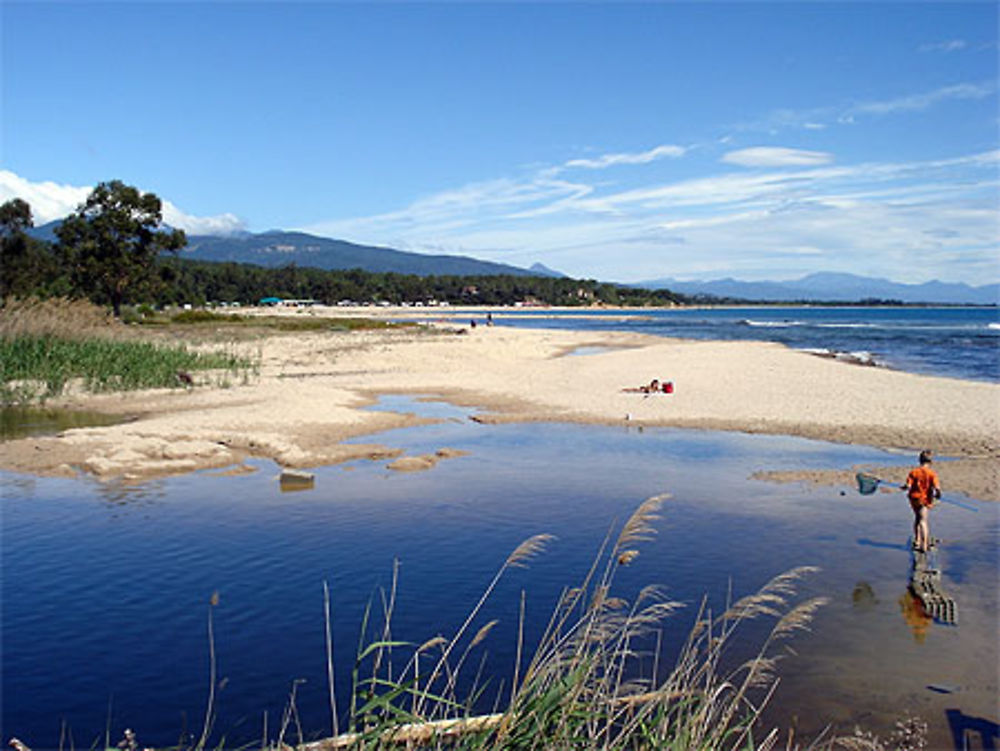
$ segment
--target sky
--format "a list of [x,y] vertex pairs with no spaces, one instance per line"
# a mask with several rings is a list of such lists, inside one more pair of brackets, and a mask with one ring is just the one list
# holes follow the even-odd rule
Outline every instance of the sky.
[[0,4],[0,201],[24,197],[39,225],[71,213],[97,183],[118,179],[163,198],[165,220],[194,234],[287,229],[415,252],[458,254],[525,267],[538,262],[574,277],[626,282],[660,279],[792,279],[824,270],[919,283],[933,279],[977,285],[1000,281],[1000,126],[997,2],[802,2],[491,3],[50,2],[3,0]]

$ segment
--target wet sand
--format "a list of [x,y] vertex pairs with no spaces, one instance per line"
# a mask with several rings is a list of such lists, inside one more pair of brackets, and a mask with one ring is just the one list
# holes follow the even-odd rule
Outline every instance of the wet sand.
[[[280,334],[233,345],[260,361],[260,375],[247,384],[220,389],[209,376],[196,376],[195,388],[103,395],[71,394],[50,405],[125,415],[135,418],[118,425],[68,430],[54,437],[15,440],[0,444],[0,468],[43,475],[72,475],[82,470],[100,477],[140,478],[236,465],[248,456],[268,457],[285,467],[310,467],[361,458],[392,459],[400,452],[376,442],[379,431],[427,422],[415,416],[365,410],[380,394],[420,394],[480,409],[475,418],[483,422],[546,421],[686,427],[788,435],[905,450],[933,447],[940,456],[962,459],[938,464],[946,489],[984,499],[999,500],[1000,385],[916,375],[824,359],[771,343],[674,340],[635,334],[464,326],[469,315],[449,310],[450,317],[421,331],[401,330]],[[674,394],[624,392],[654,379],[674,382]],[[342,440],[373,435],[372,444],[342,444]],[[780,476],[767,479],[817,480],[813,478]],[[315,310],[288,315],[321,315]]]

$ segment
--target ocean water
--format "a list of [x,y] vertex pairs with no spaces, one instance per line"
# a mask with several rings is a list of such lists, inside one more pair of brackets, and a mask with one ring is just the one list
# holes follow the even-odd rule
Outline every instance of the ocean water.
[[1000,382],[1000,308],[962,308],[756,307],[632,311],[586,311],[586,315],[538,310],[523,310],[493,315],[498,325],[638,332],[661,336],[697,339],[775,341],[794,348],[842,356],[857,361],[918,373],[996,382]]
[[[840,468],[857,463],[907,464],[911,458],[867,448],[782,437],[665,429],[636,429],[555,424],[481,425],[468,409],[393,397],[375,407],[435,416],[439,423],[381,434],[377,440],[416,456],[447,447],[469,452],[421,473],[396,473],[371,460],[318,468],[313,489],[282,493],[275,464],[254,460],[250,474],[203,472],[129,486],[86,479],[42,479],[0,472],[0,563],[2,567],[2,732],[38,748],[89,748],[134,727],[142,744],[163,746],[200,736],[209,690],[208,616],[211,611],[218,666],[215,727],[208,746],[275,741],[293,687],[305,736],[329,735],[322,583],[331,589],[336,685],[343,713],[364,605],[390,584],[394,560],[400,569],[392,637],[416,643],[456,630],[506,556],[526,537],[545,532],[557,535],[544,555],[505,576],[472,630],[495,618],[499,623],[470,663],[491,677],[491,690],[511,678],[521,591],[527,600],[526,643],[537,639],[563,586],[578,585],[609,531],[615,532],[644,498],[669,491],[655,540],[642,544],[639,559],[619,572],[616,594],[630,600],[647,584],[660,584],[687,607],[663,624],[664,661],[676,652],[704,595],[714,609],[798,565],[820,567],[800,583],[800,597],[829,597],[809,632],[797,634],[780,666],[781,681],[767,721],[809,737],[829,723],[848,733],[858,723],[885,735],[906,711],[930,722],[932,748],[949,748],[957,731],[996,728],[998,505],[969,500],[979,512],[946,505],[933,513],[932,532],[943,540],[936,564],[942,571],[941,587],[958,603],[959,623],[950,626],[916,615],[908,595],[910,510],[901,495],[860,496],[853,487],[772,484],[749,479],[753,471]],[[746,658],[767,634],[763,623],[746,627],[731,659]]]

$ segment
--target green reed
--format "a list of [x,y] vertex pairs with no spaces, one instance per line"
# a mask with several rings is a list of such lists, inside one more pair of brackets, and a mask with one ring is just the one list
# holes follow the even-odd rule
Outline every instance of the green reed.
[[[332,751],[336,749],[668,749],[676,751],[759,751],[779,748],[779,730],[760,727],[761,713],[775,687],[776,651],[796,631],[806,629],[823,597],[792,603],[796,582],[815,569],[804,567],[779,575],[759,591],[713,612],[703,603],[695,615],[693,627],[673,667],[659,665],[661,621],[675,614],[682,605],[665,598],[658,587],[645,587],[628,600],[614,593],[615,572],[639,556],[638,544],[651,538],[665,495],[651,498],[642,504],[614,538],[611,533],[580,584],[564,591],[539,642],[529,652],[519,636],[511,685],[493,690],[493,710],[485,714],[473,710],[487,704],[487,686],[476,676],[469,691],[459,694],[462,671],[468,672],[472,653],[487,637],[495,620],[476,627],[482,607],[509,569],[522,566],[544,550],[551,537],[543,534],[526,540],[505,560],[464,622],[452,636],[437,636],[419,644],[399,641],[390,629],[395,603],[396,575],[388,594],[382,596],[382,624],[373,627],[370,606],[364,615],[353,672],[347,732],[318,742],[297,744],[300,751]],[[744,621],[765,617],[775,622],[758,651],[734,665],[727,657]],[[839,739],[804,744],[808,748],[833,748]],[[524,601],[522,596],[519,634],[524,632]],[[789,737],[786,748],[803,748]],[[341,731],[334,712],[333,729]]]
[[179,386],[178,372],[217,370],[235,373],[249,370],[252,365],[248,360],[228,353],[198,353],[179,345],[170,346],[141,341],[128,341],[94,337],[78,339],[49,335],[22,334],[0,339],[0,403],[18,404],[61,394],[71,380],[79,379],[86,390],[93,392],[119,391]]

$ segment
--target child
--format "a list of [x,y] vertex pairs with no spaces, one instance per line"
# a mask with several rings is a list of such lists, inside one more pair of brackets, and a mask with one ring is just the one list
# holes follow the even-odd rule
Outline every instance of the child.
[[928,515],[929,510],[933,505],[935,500],[941,498],[940,482],[936,472],[931,467],[933,456],[931,450],[923,450],[919,456],[919,466],[910,471],[902,488],[908,491],[909,502],[914,513],[913,542],[913,548],[918,551],[926,553],[931,546]]

